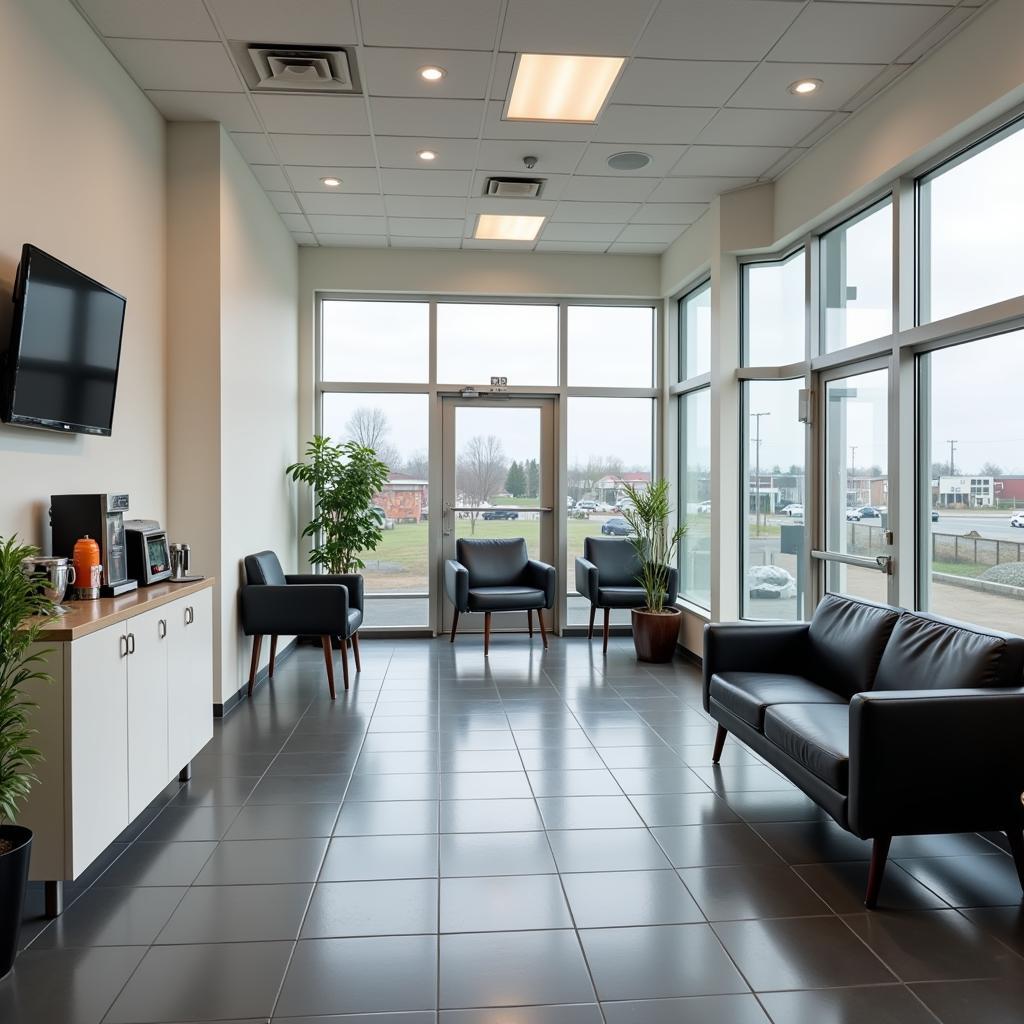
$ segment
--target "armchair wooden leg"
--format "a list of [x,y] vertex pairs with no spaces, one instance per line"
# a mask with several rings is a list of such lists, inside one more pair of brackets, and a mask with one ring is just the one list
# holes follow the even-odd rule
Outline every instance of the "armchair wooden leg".
[[343,672],[344,689],[348,692],[350,681],[349,672],[348,649],[347,645],[343,643],[341,651],[341,656]]
[[712,764],[718,764],[721,756],[728,733],[727,729],[723,725],[718,725],[712,757]]
[[610,608],[603,608],[603,654],[607,655],[609,637],[610,621]]
[[869,909],[873,909],[877,906],[877,902],[883,879],[889,849],[891,841],[891,836],[878,836],[873,839],[872,851],[867,886],[864,904]]
[[451,628],[450,643],[454,643],[456,634],[459,617],[459,612],[457,608],[453,613],[452,626]]
[[1024,831],[1019,827],[1015,829],[1011,829],[1006,832],[1011,851],[1020,883],[1024,892]]
[[359,643],[358,633],[354,633],[352,636],[352,647],[354,656],[356,672],[361,672],[361,657]]
[[492,613],[488,611],[489,612],[485,612],[484,631],[484,656],[487,657],[489,653],[489,649]]
[[325,659],[329,688],[331,701],[336,699],[332,644],[332,639],[330,635],[322,635],[321,641]]
[[271,637],[269,666],[268,671],[268,677],[272,678],[274,674],[278,636],[273,634]]
[[533,619],[532,610],[527,610],[529,636],[532,638],[534,634],[533,623]]
[[591,604],[589,619],[588,636],[588,640],[592,640],[593,636],[596,611],[597,610],[595,605]]
[[544,649],[548,650],[548,639],[542,609],[537,609],[537,616],[542,639]]
[[259,664],[260,654],[262,642],[262,635],[253,635],[252,654],[247,694],[250,698],[252,696]]

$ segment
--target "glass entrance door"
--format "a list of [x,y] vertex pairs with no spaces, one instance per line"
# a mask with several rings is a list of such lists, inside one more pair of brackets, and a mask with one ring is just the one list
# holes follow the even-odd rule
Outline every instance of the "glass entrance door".
[[[443,399],[442,424],[442,517],[441,558],[437,570],[442,632],[451,629],[453,609],[443,591],[443,561],[456,557],[456,541],[465,538],[493,539],[522,537],[526,540],[529,557],[556,565],[555,466],[555,399],[548,397],[499,400],[452,397]],[[492,631],[527,631],[527,616],[522,612],[493,614]],[[483,631],[483,615],[462,616],[458,632]],[[551,630],[557,629],[557,606],[544,617]]]

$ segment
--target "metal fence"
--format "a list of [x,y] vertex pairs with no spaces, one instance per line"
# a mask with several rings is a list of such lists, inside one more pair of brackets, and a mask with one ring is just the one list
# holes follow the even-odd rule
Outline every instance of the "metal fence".
[[[951,564],[973,564],[988,567],[997,565],[1024,561],[1024,543],[1015,541],[941,533],[932,533],[932,561]],[[886,551],[882,527],[850,522],[847,526],[848,553],[870,557]]]

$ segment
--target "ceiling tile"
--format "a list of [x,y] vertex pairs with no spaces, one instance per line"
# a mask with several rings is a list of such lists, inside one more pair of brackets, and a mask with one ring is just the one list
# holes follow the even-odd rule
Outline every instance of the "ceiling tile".
[[[478,143],[476,139],[443,139],[407,136],[378,136],[376,140],[378,156],[382,167],[445,170],[472,170],[476,163],[476,155]],[[430,149],[437,154],[436,159],[426,162],[420,159],[417,154],[423,149]]]
[[808,149],[796,148],[787,151],[786,155],[769,168],[761,177],[765,180],[775,180],[781,174],[800,159],[807,151]]
[[615,243],[608,248],[608,253],[613,254],[639,255],[652,254],[659,254],[663,252],[668,248],[668,244],[664,243]]
[[308,218],[314,232],[318,234],[324,233],[351,234],[386,234],[386,219],[382,216],[348,216],[311,214]]
[[85,12],[102,35],[109,36],[162,39],[217,40],[217,32],[207,13],[202,0],[177,0],[172,4],[164,0],[78,0],[78,4]]
[[[583,154],[587,144],[580,142],[485,140],[481,145],[479,164],[491,167],[503,167],[516,174],[528,177],[542,176],[551,173],[572,173]],[[528,155],[537,157],[536,168],[528,169],[522,161]]]
[[536,245],[535,249],[539,252],[579,252],[602,253],[606,251],[609,243],[601,242],[573,241],[558,241],[541,239]]
[[556,202],[537,199],[501,199],[490,197],[476,197],[469,200],[466,205],[466,220],[469,234],[479,213],[539,216],[549,217],[555,212]]
[[[464,51],[366,47],[361,50],[362,66],[365,86],[369,95],[389,97],[452,98],[482,99],[487,95],[492,59],[492,51]],[[434,83],[425,82],[417,72],[424,65],[435,65],[445,69],[445,77]]]
[[643,145],[653,139],[669,144],[684,144],[693,142],[715,114],[715,108],[675,107],[652,105],[632,105],[612,104],[601,115],[594,139],[598,141]]
[[664,0],[647,28],[637,50],[637,56],[683,59],[740,61],[761,59],[778,39],[801,10],[802,5],[786,0]]
[[273,163],[278,162],[278,157],[272,148],[265,134],[261,132],[237,132],[231,134],[231,138],[239,152],[248,163]]
[[643,223],[687,225],[693,222],[707,210],[707,205],[702,203],[647,203],[631,218],[631,222],[635,224]]
[[430,47],[475,50],[490,50],[494,47],[498,25],[500,0],[431,0],[430,4],[422,0],[359,0],[363,40],[369,46]]
[[542,236],[545,240],[556,241],[577,241],[610,242],[614,240],[622,229],[622,224],[598,224],[549,222],[543,227]]
[[299,245],[306,246],[316,246],[316,236],[309,232],[292,232],[292,237]]
[[709,203],[718,195],[753,183],[753,178],[706,177],[694,177],[690,178],[667,178],[658,184],[650,196],[652,202],[686,203]]
[[310,226],[306,218],[300,214],[291,214],[285,213],[281,215],[281,219],[290,230],[295,231],[305,232],[309,231]]
[[943,16],[949,8],[915,5],[900,5],[841,3],[815,3],[808,5],[771,51],[771,60],[887,63],[895,59]]
[[887,67],[846,103],[845,108],[852,111],[857,109],[901,76],[906,73],[910,66],[905,64],[894,64]]
[[794,145],[828,118],[828,112],[808,110],[753,110],[734,108],[727,108],[718,112],[699,138],[699,143],[712,145],[781,146]]
[[[730,99],[728,105],[732,107],[788,109],[799,110],[842,110],[849,99],[865,87],[885,69],[884,65],[860,64],[776,63],[766,62],[759,66]],[[789,91],[790,84],[803,79],[818,79],[822,83],[816,91],[808,95],[795,95]]]
[[383,197],[376,195],[349,195],[330,193],[303,193],[298,194],[303,210],[306,214],[355,215],[364,216],[383,216],[385,212]]
[[408,249],[459,249],[462,242],[461,232],[458,238],[434,237],[419,237],[401,236],[391,233],[391,248]]
[[483,101],[377,97],[370,100],[371,115],[375,134],[379,135],[410,136],[428,136],[459,138],[478,138],[483,111]]
[[288,0],[287,4],[279,0],[208,0],[227,38],[255,42],[284,43],[315,45],[330,45],[353,44],[357,41],[355,24],[349,4],[330,0]]
[[186,90],[220,92],[243,92],[242,82],[223,45],[219,42],[110,38],[107,42],[113,53],[140,87],[147,90]]
[[251,165],[251,170],[263,188],[269,190],[286,191],[290,190],[290,185],[282,169],[276,164],[271,165]]
[[624,242],[652,244],[659,243],[670,243],[681,234],[682,228],[677,225],[664,225],[643,224],[639,225],[630,225],[624,228],[617,241]]
[[628,64],[612,94],[613,102],[624,104],[713,107],[722,106],[757,65],[753,62],[695,60],[664,60],[634,59]]
[[308,166],[320,166],[375,167],[375,161],[371,136],[337,135],[273,134],[269,138],[283,163]]
[[701,145],[691,147],[670,172],[675,176],[698,176],[755,177],[761,175],[788,151],[786,147],[732,146],[708,146]]
[[385,193],[412,195],[465,196],[469,190],[471,175],[469,171],[382,169],[381,174]]
[[580,202],[564,201],[559,203],[551,219],[560,222],[611,223],[621,224],[631,219],[640,208],[638,203],[594,202]]
[[[381,190],[378,172],[372,168],[348,168],[337,166],[305,166],[288,164],[284,169],[296,192],[323,192],[327,194],[379,194]],[[340,177],[342,183],[341,187],[330,188],[322,183],[321,178],[328,176]]]
[[801,146],[805,148],[812,146],[822,139],[827,134],[851,115],[848,113],[839,111],[830,115],[811,133],[801,140]]
[[959,8],[951,11],[922,36],[899,55],[898,60],[903,63],[911,63],[919,59],[932,48],[938,45],[951,33],[977,12],[973,9]]
[[557,4],[548,0],[509,0],[501,38],[501,49],[519,52],[610,55],[625,55],[630,52],[653,5],[651,0],[558,0]]
[[583,142],[590,140],[594,130],[593,125],[583,124],[550,123],[530,121],[507,121],[502,119],[504,100],[493,100],[488,103],[483,138],[492,139],[550,140],[552,141]]
[[241,93],[219,93],[149,90],[147,96],[166,119],[173,122],[206,121],[221,122],[229,132],[255,132],[261,129],[247,96]]
[[456,219],[426,218],[409,218],[395,217],[389,218],[389,232],[394,235],[401,235],[417,237],[453,238],[462,238],[465,219],[461,216]]
[[369,235],[317,232],[317,238],[321,246],[330,247],[361,248],[384,248],[387,244],[387,239],[385,235]]
[[302,211],[293,193],[281,191],[268,191],[267,194],[274,208],[280,213],[301,213]]
[[546,174],[535,175],[528,171],[516,172],[491,168],[479,170],[474,174],[471,191],[472,195],[478,197],[483,196],[486,190],[487,179],[493,177],[540,177],[543,182],[539,198],[543,201],[557,200],[562,198],[565,187],[573,179],[567,174]]
[[[612,143],[591,143],[577,169],[583,175],[603,175],[629,177],[639,176],[637,171],[617,171],[607,165],[607,161],[610,156],[622,151],[622,144]],[[644,145],[641,150],[651,156],[651,162],[641,170],[644,177],[667,175],[669,170],[682,155],[685,150],[685,146],[659,145]]]
[[466,202],[464,198],[408,196],[388,195],[384,199],[387,214],[392,218],[399,217],[417,218],[424,217],[461,217],[465,216]]
[[465,237],[462,242],[462,248],[466,250],[471,249],[501,251],[531,251],[536,243],[532,241],[517,241],[482,239],[477,239],[470,237]]
[[289,133],[368,135],[369,129],[363,97],[349,96],[255,95],[254,102],[268,132]]
[[658,178],[622,178],[598,176],[577,175],[572,177],[566,184],[562,196],[566,199],[585,201],[608,201],[641,202],[648,198],[658,184]]

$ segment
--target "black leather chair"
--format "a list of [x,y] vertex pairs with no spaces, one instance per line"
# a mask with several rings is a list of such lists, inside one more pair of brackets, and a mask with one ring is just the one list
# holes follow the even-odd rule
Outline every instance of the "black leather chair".
[[244,557],[245,581],[240,593],[241,617],[244,633],[254,637],[247,694],[252,694],[258,668],[263,635],[271,635],[269,677],[274,674],[278,635],[320,635],[325,658],[331,700],[336,699],[331,638],[340,638],[344,685],[349,690],[348,642],[352,645],[357,673],[361,668],[358,632],[363,620],[364,586],[362,577],[357,574],[331,575],[306,574],[284,575],[277,555],[269,550]]
[[810,623],[710,624],[704,628],[704,707],[720,725],[712,759],[717,764],[727,733],[733,733],[794,783],[847,831],[873,842],[865,905],[876,906],[891,839],[898,835],[1005,831],[1024,889],[1024,757],[1020,756],[1024,727],[1024,638],[862,600],[828,594],[819,604]]
[[525,538],[508,539],[459,539],[456,543],[456,560],[446,560],[444,571],[445,592],[454,607],[451,639],[454,643],[460,613],[481,612],[485,615],[484,640],[484,655],[488,656],[492,612],[527,611],[530,636],[534,635],[532,615],[536,612],[544,647],[549,646],[542,611],[553,607],[556,589],[556,571],[553,566],[529,558]]
[[[624,538],[588,537],[584,539],[584,557],[575,559],[576,590],[591,602],[588,637],[592,640],[596,610],[600,608],[604,611],[603,632],[603,652],[607,653],[611,609],[641,608],[647,604],[645,593],[637,581],[641,571],[641,561],[632,541]],[[675,567],[667,566],[665,604],[675,605],[678,589],[678,573]]]

